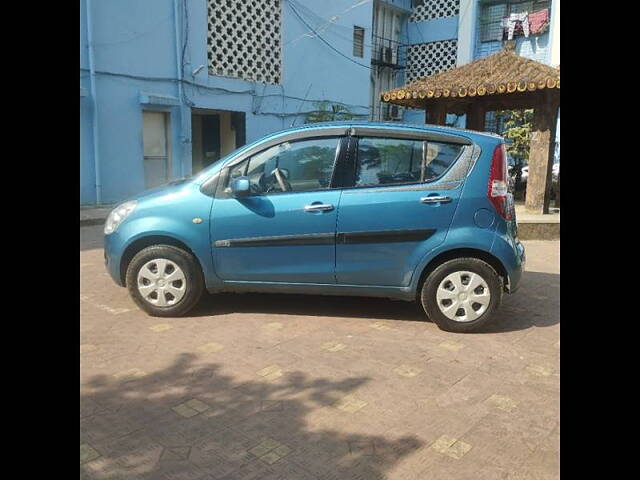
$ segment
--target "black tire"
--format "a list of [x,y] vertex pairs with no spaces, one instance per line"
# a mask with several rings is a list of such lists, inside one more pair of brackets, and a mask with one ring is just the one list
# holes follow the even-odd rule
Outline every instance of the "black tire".
[[[134,256],[128,266],[126,274],[126,284],[130,295],[137,305],[151,316],[166,317],[174,317],[183,315],[193,308],[199,301],[204,291],[204,280],[202,271],[199,264],[192,254],[174,246],[164,245],[154,245],[143,249]],[[178,265],[184,274],[186,290],[183,297],[175,304],[163,307],[152,304],[144,298],[138,289],[138,274],[141,268],[148,262],[155,259],[167,259]]]
[[[475,258],[458,258],[446,262],[440,265],[431,272],[423,283],[419,297],[423,308],[430,319],[437,324],[440,329],[451,332],[464,333],[477,331],[484,327],[491,319],[492,315],[499,306],[501,302],[503,290],[503,283],[502,279],[490,264]],[[441,311],[437,303],[437,290],[441,282],[449,275],[458,271],[466,271],[475,273],[481,276],[488,285],[490,296],[489,304],[485,311],[475,320],[462,322],[450,319]],[[475,304],[476,309],[479,304]]]

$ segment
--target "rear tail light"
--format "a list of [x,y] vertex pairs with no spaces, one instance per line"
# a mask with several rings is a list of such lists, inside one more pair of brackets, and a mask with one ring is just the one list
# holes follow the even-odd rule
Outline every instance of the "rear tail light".
[[500,143],[494,150],[490,172],[488,187],[488,197],[501,217],[507,220],[513,220],[512,212],[508,204],[508,187],[507,158],[504,143]]

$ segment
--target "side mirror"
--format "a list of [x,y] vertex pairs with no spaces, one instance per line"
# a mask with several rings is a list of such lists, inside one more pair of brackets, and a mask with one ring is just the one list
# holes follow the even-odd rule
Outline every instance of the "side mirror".
[[235,178],[231,180],[230,185],[230,189],[233,196],[237,198],[247,197],[250,193],[250,182],[248,177],[244,176],[240,176]]

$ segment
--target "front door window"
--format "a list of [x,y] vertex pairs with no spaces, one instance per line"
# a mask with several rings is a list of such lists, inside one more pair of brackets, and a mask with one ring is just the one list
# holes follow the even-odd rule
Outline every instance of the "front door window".
[[332,173],[339,138],[319,138],[308,140],[289,142],[283,142],[253,156],[248,162],[244,162],[232,168],[229,179],[245,175],[249,177],[253,192],[257,194],[271,194],[287,192],[306,192],[322,190],[330,187]]

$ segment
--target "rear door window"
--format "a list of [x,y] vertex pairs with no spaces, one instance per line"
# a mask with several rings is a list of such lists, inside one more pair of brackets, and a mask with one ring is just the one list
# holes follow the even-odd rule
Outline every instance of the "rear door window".
[[420,140],[370,137],[361,137],[358,142],[355,169],[355,186],[375,186],[414,183],[429,182],[439,177],[455,162],[462,150],[462,145]]

